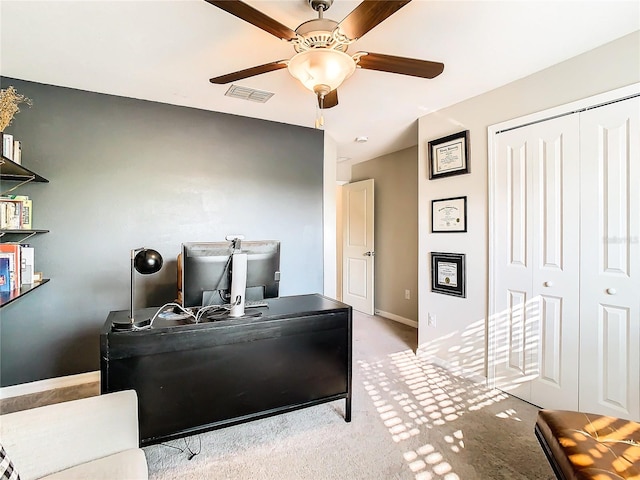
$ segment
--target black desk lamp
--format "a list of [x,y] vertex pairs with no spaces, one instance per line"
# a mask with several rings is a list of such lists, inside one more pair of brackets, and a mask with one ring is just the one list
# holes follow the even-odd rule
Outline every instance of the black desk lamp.
[[113,322],[113,329],[118,330],[130,330],[134,328],[140,328],[150,324],[150,319],[146,319],[141,321],[135,321],[134,316],[135,282],[135,271],[145,275],[156,273],[162,268],[163,262],[162,256],[155,250],[143,247],[131,250],[131,285],[130,308],[130,314],[127,322]]

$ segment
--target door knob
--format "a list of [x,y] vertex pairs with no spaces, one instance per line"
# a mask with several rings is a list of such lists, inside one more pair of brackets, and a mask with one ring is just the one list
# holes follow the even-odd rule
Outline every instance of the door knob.
[[375,252],[371,251],[368,251],[363,254],[364,256],[368,256],[372,257],[375,256]]
[[606,291],[607,294],[611,295],[615,295],[617,292],[615,288],[607,288]]

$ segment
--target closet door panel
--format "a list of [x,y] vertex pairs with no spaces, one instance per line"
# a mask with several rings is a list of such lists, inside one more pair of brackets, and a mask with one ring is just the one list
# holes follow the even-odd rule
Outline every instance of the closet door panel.
[[581,146],[583,171],[581,245],[581,326],[580,346],[582,353],[580,384],[580,409],[618,416],[640,421],[640,123],[640,99],[636,97],[581,113]]
[[507,212],[507,249],[508,255],[507,264],[514,269],[517,276],[528,270],[530,253],[527,249],[529,245],[528,236],[528,210],[530,185],[528,185],[530,174],[527,157],[528,146],[526,142],[516,147],[506,146],[506,182],[507,196],[505,205]]
[[525,134],[519,129],[501,134],[496,145],[495,234],[493,247],[494,251],[495,280],[494,297],[495,313],[492,317],[492,342],[495,347],[494,376],[496,386],[525,400],[530,400],[530,386],[527,381],[534,377],[531,361],[531,295],[532,275],[531,271],[530,218],[531,165],[528,152],[530,147]]
[[541,330],[540,335],[541,341],[539,359],[540,370],[539,375],[540,380],[555,386],[560,387],[563,379],[561,374],[562,370],[561,360],[562,356],[562,298],[546,296],[540,296],[540,306]]
[[535,329],[533,356],[533,363],[538,373],[531,385],[531,402],[548,408],[563,409],[578,409],[578,371],[576,367],[579,361],[578,339],[579,335],[579,180],[580,176],[579,149],[579,120],[577,115],[569,115],[529,126],[531,138],[535,138],[535,146],[532,150],[534,170],[533,174],[532,233],[533,246],[532,255],[532,294],[538,309],[532,321]]

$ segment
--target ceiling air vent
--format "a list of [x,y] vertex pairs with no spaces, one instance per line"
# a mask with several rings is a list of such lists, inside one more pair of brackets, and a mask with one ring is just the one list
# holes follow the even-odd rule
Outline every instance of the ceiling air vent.
[[260,103],[264,103],[270,99],[274,94],[270,92],[257,90],[240,86],[235,85],[231,85],[225,94],[227,96],[256,102]]

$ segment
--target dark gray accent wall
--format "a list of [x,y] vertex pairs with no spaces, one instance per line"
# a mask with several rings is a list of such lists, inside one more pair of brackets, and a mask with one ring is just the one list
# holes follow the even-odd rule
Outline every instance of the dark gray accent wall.
[[99,369],[99,330],[111,310],[127,310],[129,305],[130,249],[143,246],[159,250],[166,262],[158,274],[137,277],[137,307],[156,306],[176,299],[176,257],[183,241],[223,241],[226,234],[241,233],[248,239],[276,239],[281,241],[281,296],[323,291],[322,241],[323,131],[249,118],[34,83],[5,77],[0,80],[3,89],[10,85],[33,100],[33,108],[23,107],[7,131],[23,142],[23,165],[49,179],[51,183],[26,185],[17,192],[33,198],[34,228],[48,228],[51,232],[29,239],[36,250],[36,268],[52,281],[0,310],[0,384],[4,386]]

